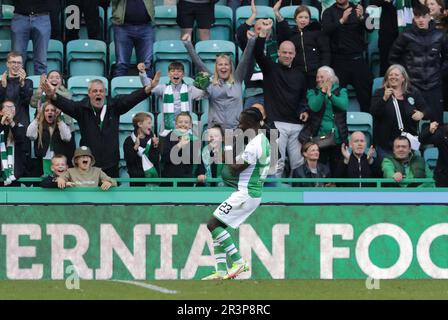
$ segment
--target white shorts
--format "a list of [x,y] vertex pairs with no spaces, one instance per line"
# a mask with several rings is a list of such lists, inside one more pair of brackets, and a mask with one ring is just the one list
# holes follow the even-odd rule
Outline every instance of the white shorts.
[[220,221],[229,226],[235,229],[239,227],[257,208],[261,202],[261,198],[254,198],[250,197],[247,193],[237,191],[232,193],[230,197],[220,204],[218,208],[214,211],[213,215]]

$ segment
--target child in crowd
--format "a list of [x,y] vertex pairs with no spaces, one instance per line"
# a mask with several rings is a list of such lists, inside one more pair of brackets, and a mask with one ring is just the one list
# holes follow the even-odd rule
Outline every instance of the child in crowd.
[[204,165],[206,178],[216,178],[221,177],[221,173],[223,166],[224,161],[223,156],[224,155],[223,150],[224,131],[220,125],[215,124],[207,130],[207,140],[208,142],[202,149],[201,157],[203,165]]
[[[191,85],[187,85],[183,80],[184,76],[184,67],[182,63],[176,61],[169,64],[168,69],[168,75],[169,79],[168,83],[161,83],[155,87],[152,91],[154,95],[161,98],[163,105],[162,111],[163,115],[163,122],[161,126],[161,132],[165,132],[161,135],[166,135],[169,130],[173,130],[175,126],[175,117],[181,112],[193,112],[193,100],[198,100],[202,98],[205,92]],[[147,77],[144,64],[139,62],[138,67],[140,78],[143,86],[150,84],[152,80]]]
[[50,175],[52,171],[51,168],[51,160],[55,154],[62,154],[68,157],[73,154],[73,150],[71,142],[72,136],[69,126],[61,120],[60,111],[56,107],[49,102],[45,102],[41,109],[38,109],[37,117],[32,121],[28,127],[26,134],[31,141],[35,141],[34,148],[35,154],[40,163],[40,175]]
[[[180,112],[176,118],[176,129],[171,131],[167,136],[163,137],[161,141],[162,145],[162,155],[161,159],[163,166],[162,176],[168,178],[191,178],[196,177],[198,182],[202,184],[204,183],[206,178],[205,173],[205,169],[200,158],[200,147],[201,141],[192,134],[192,120],[191,115],[187,112]],[[186,184],[178,184],[181,185],[192,185],[188,183]]]
[[14,186],[21,186],[16,180],[24,175],[25,171],[27,156],[26,129],[22,123],[20,123],[16,116],[16,107],[13,101],[9,100],[4,100],[0,108],[0,137],[1,171],[1,176],[3,180],[2,184],[5,186],[9,185]]
[[73,161],[74,168],[70,168],[63,174],[56,179],[59,188],[63,189],[66,187],[93,187],[100,186],[102,190],[106,191],[113,186],[117,186],[117,182],[103,172],[100,168],[94,167],[95,159],[89,148],[85,146],[81,146],[75,150]]
[[[158,139],[151,129],[152,127],[152,118],[147,112],[140,112],[133,116],[133,122],[134,130],[131,135],[127,137],[123,144],[124,156],[128,173],[131,178],[159,178],[159,167],[160,157],[158,145]],[[130,186],[145,186],[145,183],[131,182]]]
[[62,175],[66,172],[68,167],[67,164],[67,159],[65,155],[59,154],[55,154],[51,160],[51,174],[50,174],[44,178],[43,179],[40,186],[44,188],[57,188],[58,186],[57,182],[57,178]]

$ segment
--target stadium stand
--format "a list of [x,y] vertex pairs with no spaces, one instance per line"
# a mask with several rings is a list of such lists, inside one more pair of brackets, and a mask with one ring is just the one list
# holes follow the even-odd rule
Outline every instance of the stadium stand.
[[66,62],[69,77],[82,75],[86,74],[86,69],[90,75],[106,76],[106,67],[107,47],[104,41],[96,40],[84,40],[74,40],[67,43],[67,53]]
[[162,76],[166,76],[168,71],[168,66],[172,61],[176,60],[183,63],[185,72],[184,71],[185,76],[192,76],[192,64],[191,59],[182,41],[178,40],[163,40],[161,41],[155,41],[153,48],[153,63],[155,70],[160,71]]
[[180,39],[180,29],[176,22],[177,11],[176,6],[155,6],[155,41],[166,40]]

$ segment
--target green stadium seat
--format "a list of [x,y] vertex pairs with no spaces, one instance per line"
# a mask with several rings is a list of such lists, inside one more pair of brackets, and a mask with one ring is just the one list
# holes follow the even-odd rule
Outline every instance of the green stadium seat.
[[426,163],[427,163],[431,170],[434,170],[436,166],[437,160],[439,155],[439,151],[438,148],[434,147],[430,147],[432,148],[426,148],[424,151],[423,155]]
[[[109,69],[111,73],[113,68],[116,63],[116,57],[115,46],[115,42],[112,41],[109,45]],[[133,48],[133,49],[130,62],[132,68],[132,65],[137,65],[138,63],[136,55],[135,48]]]
[[177,11],[176,6],[155,6],[155,41],[166,40],[175,40],[180,39],[181,35],[181,31],[176,21]]
[[376,77],[378,78],[374,78],[372,88],[372,95],[374,94],[377,89],[381,88],[382,84],[384,78],[382,77]]
[[14,6],[10,5],[3,4],[2,7],[2,12],[3,16],[0,20],[0,40],[10,40],[11,38],[11,19],[13,18],[14,14]]
[[83,99],[87,96],[88,90],[88,85],[89,81],[94,79],[98,79],[102,80],[105,86],[106,90],[106,95],[108,91],[108,80],[104,77],[102,77],[94,75],[90,75],[88,76],[77,76],[71,77],[68,79],[67,86],[68,90],[70,90],[72,94],[72,99],[76,101],[82,100]]
[[[160,97],[154,98],[156,103],[155,106],[155,111],[158,113],[162,112],[162,96],[158,96]],[[162,76],[160,79],[159,83],[162,84],[167,84],[169,81],[169,77],[165,76]],[[183,79],[186,84],[191,85],[193,84],[194,81],[195,80],[189,77],[184,77]]]
[[[142,85],[139,76],[124,76],[113,78],[111,82],[111,96],[114,97],[118,95],[124,94],[128,94],[142,87]],[[120,117],[120,125],[121,123],[125,126],[130,124],[132,129],[132,119],[133,115],[139,112],[149,112],[151,104],[151,98],[149,98],[144,100],[138,104],[126,113]]]
[[[233,13],[231,8],[225,5],[215,5],[215,22],[212,26],[210,30],[211,34],[209,39],[219,40],[223,40],[232,41],[233,37]],[[196,30],[196,39],[200,39],[198,30]]]
[[0,74],[3,74],[6,70],[7,68],[6,63],[6,59],[7,55],[11,50],[11,40],[0,40]]
[[[251,10],[251,6],[242,6],[236,9],[236,19],[235,23],[237,28],[242,24],[251,16],[252,12]],[[269,18],[270,18],[275,22],[275,15],[272,8],[268,6],[258,5],[256,6],[257,14],[257,19],[264,18],[264,19]],[[275,23],[273,27],[275,28]]]
[[357,112],[359,112],[360,111],[360,107],[359,103],[357,99],[355,90],[352,85],[351,86],[350,84],[346,87],[349,99],[349,104],[348,111]]
[[[288,23],[291,26],[296,26],[296,23],[294,19],[294,15],[295,11],[298,6],[292,5],[294,6],[287,6],[280,8],[280,13]],[[315,7],[307,5],[311,13],[311,20],[314,21],[320,21],[319,12],[319,10]]]
[[192,66],[191,59],[182,41],[180,40],[164,40],[160,41],[155,41],[153,48],[153,61],[154,69],[161,72],[162,76],[166,76],[168,73],[168,66],[171,62],[176,61],[183,63],[185,72],[184,71],[185,76],[191,76],[192,72]]
[[106,72],[106,64],[107,48],[105,42],[97,40],[74,40],[67,43],[67,58],[66,56],[67,68],[69,77],[88,74],[90,75],[105,76]]
[[217,55],[222,53],[230,56],[233,63],[235,66],[236,58],[236,48],[234,42],[222,40],[207,40],[205,41],[201,41],[197,42],[195,46],[195,50],[206,65],[208,69],[212,72],[214,71],[214,66]]
[[444,111],[446,112],[443,112],[443,122],[444,124],[448,124],[448,111]]
[[356,131],[362,131],[366,136],[367,148],[369,147],[372,140],[373,130],[373,119],[371,114],[363,112],[347,112],[347,125],[349,134]]
[[200,118],[200,123],[202,128],[202,132],[205,133],[207,129],[208,125],[208,113],[203,113]]
[[[61,41],[50,39],[48,48],[47,57],[47,71],[56,70],[62,72],[63,70],[63,59],[64,49],[63,44]],[[27,50],[26,73],[30,75],[34,74],[33,55],[33,45],[31,41],[28,44]]]

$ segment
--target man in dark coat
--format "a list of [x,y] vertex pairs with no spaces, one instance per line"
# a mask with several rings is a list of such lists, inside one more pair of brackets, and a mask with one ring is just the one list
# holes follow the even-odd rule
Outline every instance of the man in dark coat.
[[47,95],[55,106],[78,121],[81,133],[81,138],[80,145],[89,147],[91,150],[96,160],[96,166],[100,168],[110,177],[118,177],[119,173],[118,165],[120,157],[119,150],[119,128],[120,116],[151,95],[151,91],[158,84],[160,77],[160,72],[158,72],[151,83],[151,84],[126,95],[121,95],[111,99],[107,105],[105,103],[105,88],[102,80],[93,80],[89,82],[88,97],[81,101],[77,102],[65,98],[56,93],[56,88],[47,81],[43,83],[43,88]]

